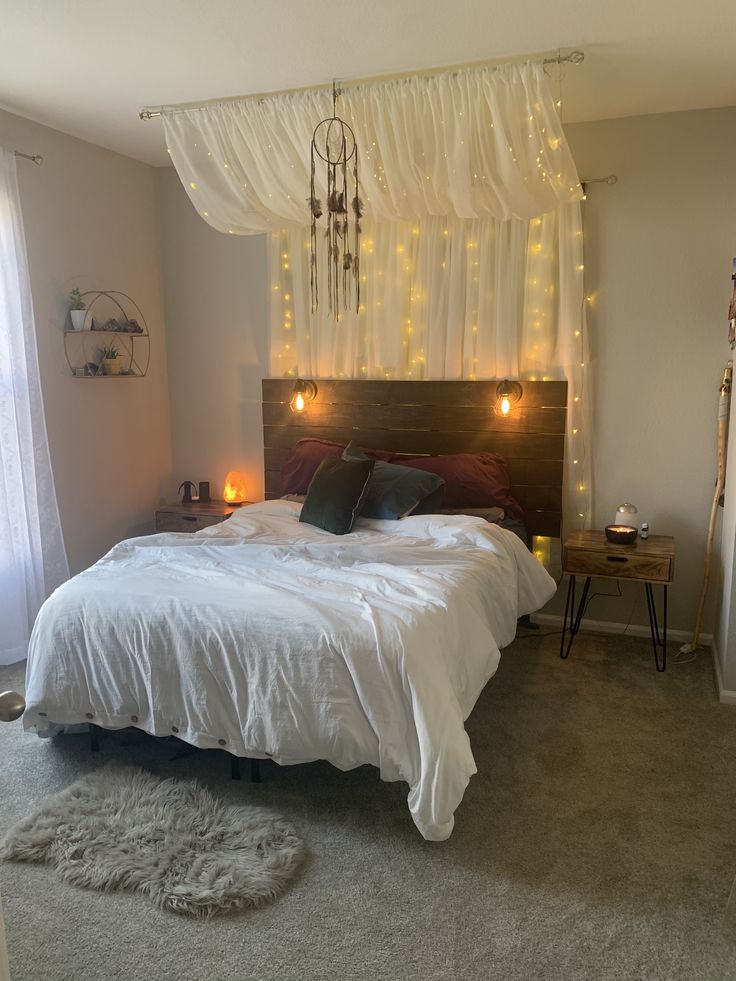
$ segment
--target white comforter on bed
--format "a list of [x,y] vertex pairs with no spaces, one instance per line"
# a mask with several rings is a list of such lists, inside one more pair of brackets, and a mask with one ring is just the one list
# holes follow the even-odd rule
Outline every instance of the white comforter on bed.
[[496,670],[501,648],[514,638],[517,617],[540,608],[555,592],[554,582],[516,536],[473,516],[412,516],[397,522],[360,519],[351,534],[339,538],[298,521],[300,506],[283,500],[243,508],[222,525],[193,534],[160,534],[121,542],[95,565],[57,589],[40,610],[30,643],[24,726],[46,736],[62,726],[92,721],[106,728],[136,726],[155,735],[171,734],[202,748],[223,747],[240,756],[270,758],[286,764],[325,759],[344,770],[368,763],[378,765],[383,779],[407,781],[411,816],[425,839],[443,840],[452,832],[455,811],[476,768],[463,724],[483,687]]

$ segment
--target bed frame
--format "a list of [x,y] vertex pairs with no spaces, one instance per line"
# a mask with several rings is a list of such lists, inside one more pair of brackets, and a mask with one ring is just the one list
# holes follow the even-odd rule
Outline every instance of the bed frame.
[[526,526],[530,536],[561,537],[563,464],[567,395],[567,381],[522,381],[523,394],[505,419],[493,411],[499,381],[393,381],[318,379],[316,397],[301,414],[290,410],[294,378],[269,378],[262,381],[265,488],[266,499],[281,496],[280,470],[292,445],[303,436],[314,436],[347,444],[353,438],[366,448],[394,450],[397,454],[414,455],[491,451],[503,455],[508,463],[513,495],[524,508]]
[[[317,395],[302,414],[292,412],[289,404],[293,394],[294,378],[262,380],[265,487],[267,499],[281,496],[280,471],[290,448],[298,439],[309,435],[346,443],[354,439],[367,448],[394,450],[398,455],[414,455],[489,451],[501,453],[508,462],[513,494],[525,510],[525,524],[530,535],[559,537],[561,528],[564,436],[566,419],[567,383],[563,381],[523,381],[523,394],[506,419],[493,413],[498,381],[419,381],[317,380]],[[89,724],[91,750],[97,753],[102,729]],[[260,782],[259,760],[248,760],[251,781]],[[232,778],[241,779],[241,759],[230,755]],[[197,751],[183,744],[174,758]]]

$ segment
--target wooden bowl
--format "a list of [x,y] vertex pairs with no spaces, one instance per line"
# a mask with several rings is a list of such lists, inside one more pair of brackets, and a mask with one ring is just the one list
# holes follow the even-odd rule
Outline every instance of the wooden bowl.
[[611,543],[622,545],[629,545],[635,542],[638,533],[635,527],[624,525],[609,525],[605,527],[605,536]]

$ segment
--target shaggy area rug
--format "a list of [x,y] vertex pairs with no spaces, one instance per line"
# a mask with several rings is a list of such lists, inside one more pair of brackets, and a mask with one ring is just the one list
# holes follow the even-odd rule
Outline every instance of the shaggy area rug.
[[286,886],[302,859],[303,847],[293,828],[279,817],[258,807],[225,805],[199,783],[160,778],[135,767],[108,767],[81,779],[49,799],[37,812],[11,829],[0,847],[0,856],[9,860],[50,864],[67,884],[105,891],[126,890],[144,894],[158,907],[179,913],[206,917],[222,911],[256,905],[275,898]]

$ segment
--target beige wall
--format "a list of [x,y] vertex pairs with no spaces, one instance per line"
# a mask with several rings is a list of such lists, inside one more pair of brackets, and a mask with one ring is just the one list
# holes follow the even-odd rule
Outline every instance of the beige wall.
[[[585,205],[586,287],[594,299],[588,310],[592,355],[595,431],[591,446],[594,468],[594,526],[611,522],[617,503],[632,500],[653,531],[676,537],[677,557],[670,621],[673,628],[692,629],[702,578],[706,534],[715,478],[716,416],[720,378],[730,351],[726,341],[732,255],[736,255],[736,108],[649,116],[574,125],[566,128],[581,177],[617,174],[620,182],[613,186],[591,185]],[[646,609],[638,589],[628,588],[622,601],[593,600],[588,614],[598,619],[646,624]]]
[[265,236],[227,236],[213,230],[194,210],[173,169],[165,168],[156,172],[160,243],[165,293],[172,428],[173,472],[175,488],[182,480],[210,480],[213,496],[221,496],[227,470],[238,469],[246,475],[249,499],[263,498],[263,454],[261,400],[261,379],[267,371],[267,261]]
[[[613,518],[616,504],[632,499],[654,532],[676,535],[677,570],[670,611],[673,628],[692,628],[700,585],[715,462],[715,416],[721,371],[727,357],[726,322],[731,257],[736,251],[736,109],[641,117],[569,126],[568,132],[581,175],[594,177],[616,172],[620,182],[614,186],[592,186],[585,206],[587,290],[595,297],[588,310],[592,352],[591,373],[596,425],[590,444],[594,467],[595,525],[602,526]],[[157,174],[167,312],[175,478],[221,478],[229,465],[243,465],[260,492],[261,450],[259,379],[267,371],[266,252],[264,239],[218,235],[198,217],[172,170]],[[647,623],[642,589],[625,588],[622,600],[594,599],[589,609],[590,618],[636,624]],[[549,611],[560,611],[559,596]]]
[[[120,539],[152,531],[152,510],[160,499],[171,496],[170,437],[162,295],[155,221],[153,168],[15,116],[0,111],[0,143],[45,157],[42,168],[19,158],[18,173],[30,271],[48,435],[65,542],[72,573],[90,565]],[[64,355],[62,331],[67,313],[66,296],[73,285],[85,289],[118,289],[131,295],[142,309],[151,332],[151,365],[145,379],[103,380],[76,379],[71,376]]]

